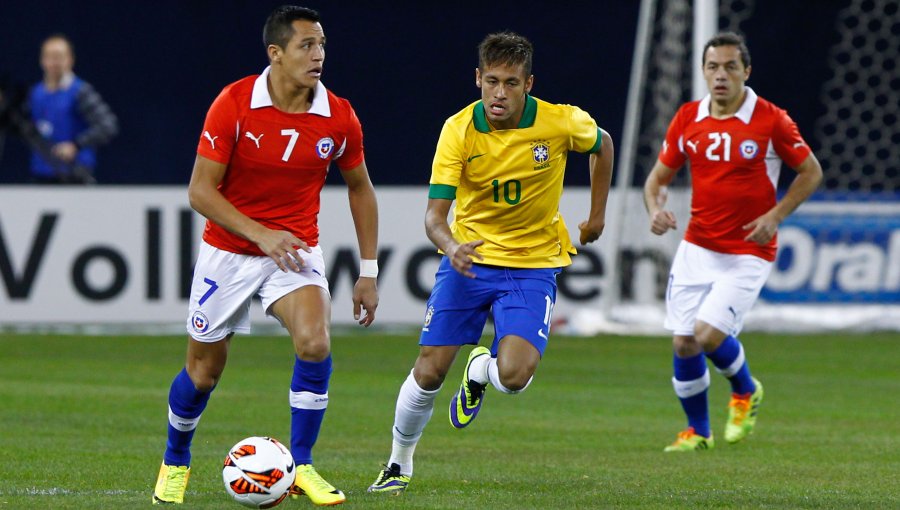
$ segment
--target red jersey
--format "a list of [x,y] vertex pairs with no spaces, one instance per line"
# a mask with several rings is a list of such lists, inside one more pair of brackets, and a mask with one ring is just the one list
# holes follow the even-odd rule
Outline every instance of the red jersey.
[[775,207],[777,186],[782,160],[795,169],[812,152],[801,136],[795,123],[784,110],[757,96],[748,86],[745,100],[734,116],[726,119],[714,119],[709,115],[710,97],[684,104],[670,123],[659,157],[662,164],[677,170],[689,160],[692,179],[691,217],[684,240],[713,251],[732,254],[751,254],[770,261],[775,261],[777,237],[764,246],[743,239],[751,232],[742,227]]
[[[198,155],[228,166],[219,189],[226,199],[245,215],[271,229],[289,231],[312,247],[318,244],[318,215],[320,208],[320,195],[330,163],[334,160],[340,170],[351,170],[364,161],[361,125],[349,102],[333,94],[318,82],[310,109],[304,113],[287,113],[274,108],[267,86],[268,68],[261,75],[248,77],[226,86],[209,109],[197,149]],[[208,219],[203,236],[204,241],[220,249],[241,254],[264,255],[254,243],[234,234]]]

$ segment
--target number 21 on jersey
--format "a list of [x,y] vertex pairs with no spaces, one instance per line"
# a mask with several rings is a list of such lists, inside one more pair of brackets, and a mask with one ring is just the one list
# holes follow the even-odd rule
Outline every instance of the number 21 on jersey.
[[731,145],[731,135],[728,133],[713,132],[708,134],[708,137],[711,141],[710,145],[707,147],[706,154],[707,159],[711,161],[730,161]]

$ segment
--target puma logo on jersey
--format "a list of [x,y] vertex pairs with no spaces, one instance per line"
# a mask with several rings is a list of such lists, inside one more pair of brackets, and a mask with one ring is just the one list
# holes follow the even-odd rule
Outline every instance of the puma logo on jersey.
[[264,135],[264,133],[259,135],[258,137],[254,137],[253,134],[248,131],[246,132],[245,133],[245,137],[251,139],[255,144],[258,149],[260,148],[260,140]]
[[698,152],[697,151],[697,142],[686,141],[685,143],[689,146],[690,146],[694,153]]
[[210,135],[209,131],[204,131],[203,136],[207,139],[208,139],[211,145],[212,150],[215,150],[215,141],[218,137],[219,136],[213,137]]

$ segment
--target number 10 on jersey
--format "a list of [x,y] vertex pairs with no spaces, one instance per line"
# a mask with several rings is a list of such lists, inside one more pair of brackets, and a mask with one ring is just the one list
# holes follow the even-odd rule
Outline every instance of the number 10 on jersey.
[[[514,179],[502,183],[503,193],[503,199],[507,204],[512,205],[519,203],[521,196],[521,181]],[[500,181],[496,179],[492,181],[493,191],[493,198],[494,202],[500,202],[500,189],[501,185]]]

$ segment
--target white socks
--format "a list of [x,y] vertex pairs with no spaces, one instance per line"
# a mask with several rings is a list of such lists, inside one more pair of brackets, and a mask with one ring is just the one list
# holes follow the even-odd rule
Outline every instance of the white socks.
[[440,388],[432,391],[425,391],[417,385],[412,370],[401,387],[396,404],[395,419],[392,431],[393,435],[392,453],[388,462],[388,466],[394,463],[400,465],[401,474],[411,477],[413,470],[413,455],[418,441],[433,412],[434,402]]
[[468,373],[469,379],[479,384],[484,385],[488,384],[489,380],[488,367],[492,361],[496,368],[496,359],[492,357],[488,354],[478,356],[472,360]]

